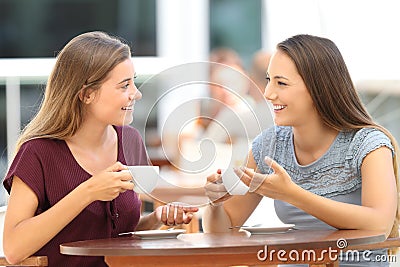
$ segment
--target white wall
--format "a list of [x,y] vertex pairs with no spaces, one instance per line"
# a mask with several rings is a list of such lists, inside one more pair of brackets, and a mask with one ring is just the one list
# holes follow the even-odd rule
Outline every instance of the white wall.
[[400,80],[400,36],[398,29],[400,18],[398,14],[400,10],[400,1],[394,0],[326,0],[322,1],[316,0],[264,0],[264,12],[266,16],[266,44],[267,48],[273,49],[277,43],[293,35],[302,33],[318,35],[329,38],[336,43],[343,55],[354,80]]

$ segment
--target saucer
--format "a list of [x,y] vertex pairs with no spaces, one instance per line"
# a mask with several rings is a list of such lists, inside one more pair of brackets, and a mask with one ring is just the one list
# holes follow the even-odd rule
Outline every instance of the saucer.
[[186,230],[182,229],[169,229],[165,230],[154,230],[136,231],[132,232],[120,233],[119,236],[132,235],[140,237],[142,239],[159,239],[172,238],[176,238],[178,235],[186,232]]
[[258,226],[254,227],[250,226],[242,226],[240,229],[246,230],[252,234],[266,234],[283,233],[287,232],[295,226],[294,224],[281,224],[283,225],[271,226]]

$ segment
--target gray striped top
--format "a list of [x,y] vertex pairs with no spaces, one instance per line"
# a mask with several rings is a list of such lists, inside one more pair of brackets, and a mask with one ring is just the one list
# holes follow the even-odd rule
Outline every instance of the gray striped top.
[[[361,205],[361,165],[363,160],[367,154],[383,146],[390,148],[394,154],[394,149],[388,137],[382,132],[376,129],[370,128],[365,128],[355,131],[340,132],[335,139],[326,153],[314,162],[308,165],[300,165],[297,161],[294,151],[292,127],[284,126],[276,126],[267,129],[254,139],[252,146],[253,155],[259,169],[263,173],[269,173],[272,171],[264,162],[264,157],[268,156],[272,158],[286,170],[294,182],[304,189],[321,196],[342,202]],[[282,222],[295,224],[297,229],[318,228],[333,228],[320,220],[289,204],[275,199],[274,204],[276,212]],[[376,250],[370,256],[371,262],[362,262],[357,261],[341,262],[340,266],[389,266],[389,263],[379,263],[375,261],[375,256],[386,255],[387,250]],[[287,266],[304,266],[302,265],[284,265]]]

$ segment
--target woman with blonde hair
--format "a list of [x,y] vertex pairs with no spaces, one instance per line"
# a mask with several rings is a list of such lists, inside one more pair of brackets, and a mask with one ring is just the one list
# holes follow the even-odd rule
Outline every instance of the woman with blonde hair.
[[137,194],[133,190],[130,173],[121,171],[127,169],[126,165],[148,165],[149,161],[142,139],[136,129],[130,126],[135,103],[142,96],[134,84],[135,71],[129,46],[119,39],[102,32],[88,32],[74,37],[58,54],[55,65],[47,83],[44,100],[37,114],[22,132],[17,145],[17,152],[4,181],[4,185],[10,194],[4,229],[4,254],[10,263],[15,264],[32,254],[48,256],[49,266],[106,266],[103,257],[73,257],[60,254],[59,245],[66,242],[81,240],[117,237],[120,232],[158,228],[164,224],[171,225],[189,223],[197,208],[185,207],[178,205],[161,206],[148,216],[140,216],[141,202]]
[[[203,218],[203,227],[206,232],[217,232],[228,231],[230,226],[243,225],[264,196],[273,198],[276,212],[283,223],[294,224],[297,229],[316,228],[373,230],[382,232],[387,236],[398,236],[398,209],[397,146],[395,139],[387,130],[374,122],[364,107],[355,89],[344,61],[336,45],[329,39],[308,35],[296,35],[278,44],[277,48],[270,61],[267,73],[268,84],[265,89],[264,97],[273,105],[275,126],[267,129],[254,140],[247,159],[247,166],[234,170],[243,182],[249,186],[249,192],[244,196],[230,196],[220,183],[221,175],[217,173],[209,176],[205,187],[212,204],[205,210]],[[341,261],[340,266],[388,266],[388,262],[354,262],[350,261]],[[387,250],[376,250],[370,256],[387,254]]]

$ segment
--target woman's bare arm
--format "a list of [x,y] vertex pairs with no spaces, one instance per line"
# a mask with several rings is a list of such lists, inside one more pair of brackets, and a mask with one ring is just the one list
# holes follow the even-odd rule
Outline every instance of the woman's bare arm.
[[86,207],[95,200],[109,201],[115,198],[122,192],[133,189],[133,184],[129,182],[131,179],[130,173],[120,172],[118,171],[124,169],[123,164],[117,163],[106,170],[93,176],[73,190],[52,207],[40,214],[35,216],[35,213],[38,207],[38,200],[36,195],[29,186],[22,181],[19,177],[14,176],[9,201],[5,218],[3,241],[3,247],[5,256],[10,263],[17,263],[30,256],[42,247],[56,235]]
[[290,177],[284,169],[274,161],[271,161],[274,173],[270,175],[255,174],[252,170],[244,170],[247,175],[241,179],[247,184],[250,184],[251,179],[258,179],[260,186],[254,191],[259,194],[284,201],[297,207],[338,229],[355,229],[374,230],[383,232],[389,235],[394,219],[397,207],[397,194],[396,185],[392,163],[393,159],[391,150],[385,147],[382,147],[370,153],[365,157],[361,167],[362,181],[362,205],[349,204],[332,200],[315,194],[303,189],[292,181]]

